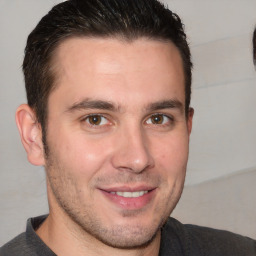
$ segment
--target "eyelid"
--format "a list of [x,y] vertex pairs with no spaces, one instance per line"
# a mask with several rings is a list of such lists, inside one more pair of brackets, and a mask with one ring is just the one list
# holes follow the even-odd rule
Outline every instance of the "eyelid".
[[158,112],[150,114],[148,118],[149,118],[156,115],[161,115],[166,117],[172,120],[174,120],[174,119],[173,115],[161,112]]
[[81,120],[84,120],[88,118],[89,117],[94,116],[98,116],[103,117],[107,119],[108,119],[105,114],[99,113],[92,113],[84,115],[81,117]]

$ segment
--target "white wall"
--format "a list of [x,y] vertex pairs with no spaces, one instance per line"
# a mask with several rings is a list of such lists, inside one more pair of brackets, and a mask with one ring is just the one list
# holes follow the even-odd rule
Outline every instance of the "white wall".
[[177,11],[183,19],[190,41],[194,64],[192,105],[195,109],[194,127],[191,144],[191,151],[187,184],[194,184],[248,169],[256,169],[256,117],[254,113],[256,109],[256,77],[254,68],[252,64],[252,50],[251,39],[253,30],[256,23],[256,0],[218,0],[212,1],[208,0],[168,0],[169,9]]
[[[251,0],[168,0],[169,7],[181,16],[186,26],[195,65],[194,72],[192,104],[195,109],[194,127],[191,140],[191,147],[186,188],[180,204],[175,212],[174,216],[186,222],[191,222],[218,227],[224,222],[223,228],[256,237],[256,228],[244,230],[242,223],[246,222],[248,227],[255,225],[256,203],[252,196],[256,193],[251,179],[255,179],[256,163],[256,117],[255,113],[256,105],[256,75],[252,63],[251,35],[256,21],[256,0]],[[28,34],[44,14],[55,4],[62,1],[52,0],[10,0],[0,0],[0,82],[0,162],[2,169],[0,173],[0,245],[5,242],[24,229],[26,218],[47,212],[47,207],[44,172],[42,168],[32,166],[27,163],[25,153],[20,142],[14,119],[15,110],[19,104],[25,102],[25,93],[21,67],[26,38]],[[222,210],[220,214],[208,219],[209,213],[214,212],[217,208]],[[240,216],[246,216],[245,220]]]

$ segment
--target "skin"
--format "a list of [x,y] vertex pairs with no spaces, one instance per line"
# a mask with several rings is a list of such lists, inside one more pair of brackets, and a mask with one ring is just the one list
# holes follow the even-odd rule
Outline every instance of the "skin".
[[[48,196],[50,211],[49,216],[36,232],[42,239],[57,255],[158,255],[161,235],[160,229],[178,202],[183,188],[188,156],[189,137],[192,126],[193,109],[186,118],[184,107],[185,102],[184,83],[184,76],[181,57],[176,47],[170,42],[156,41],[142,38],[131,42],[125,42],[120,39],[82,38],[74,38],[64,41],[58,48],[54,61],[54,66],[56,73],[56,88],[49,96],[48,109],[47,144],[50,152],[46,158],[42,142],[41,126],[37,122],[33,111],[26,105],[19,106],[16,117],[23,144],[27,152],[29,161],[36,165],[44,165],[46,169]],[[111,193],[116,191],[128,192],[149,191],[144,195],[132,198],[125,197]]]

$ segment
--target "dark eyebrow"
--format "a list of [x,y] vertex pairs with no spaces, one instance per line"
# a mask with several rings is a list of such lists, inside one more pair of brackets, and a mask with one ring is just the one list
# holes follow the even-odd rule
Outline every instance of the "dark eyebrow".
[[147,105],[147,110],[150,111],[155,111],[163,109],[178,109],[182,114],[184,110],[184,107],[181,101],[174,99],[175,100],[170,99],[172,100],[165,100],[158,102],[153,103],[148,106]]
[[[72,112],[77,110],[92,109],[99,109],[103,110],[116,111],[116,112],[120,110],[120,107],[116,106],[112,103],[107,101],[99,100],[93,100],[88,98],[75,103],[69,107],[66,111],[67,112]],[[178,109],[182,114],[184,110],[184,107],[182,103],[178,100],[174,99],[175,100],[165,100],[149,104],[146,108],[146,111],[150,112],[159,110],[168,109]]]
[[76,110],[91,109],[98,109],[105,110],[116,111],[119,109],[113,105],[111,102],[99,100],[85,99],[83,100],[78,102],[73,104],[73,105],[66,110],[66,112],[72,112]]

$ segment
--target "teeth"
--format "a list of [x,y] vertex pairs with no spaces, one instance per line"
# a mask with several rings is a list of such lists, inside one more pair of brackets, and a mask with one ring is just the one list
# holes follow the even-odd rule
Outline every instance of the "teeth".
[[127,198],[134,198],[142,196],[147,193],[149,192],[147,191],[138,191],[134,192],[110,192],[111,194],[115,194],[119,196],[121,196]]

